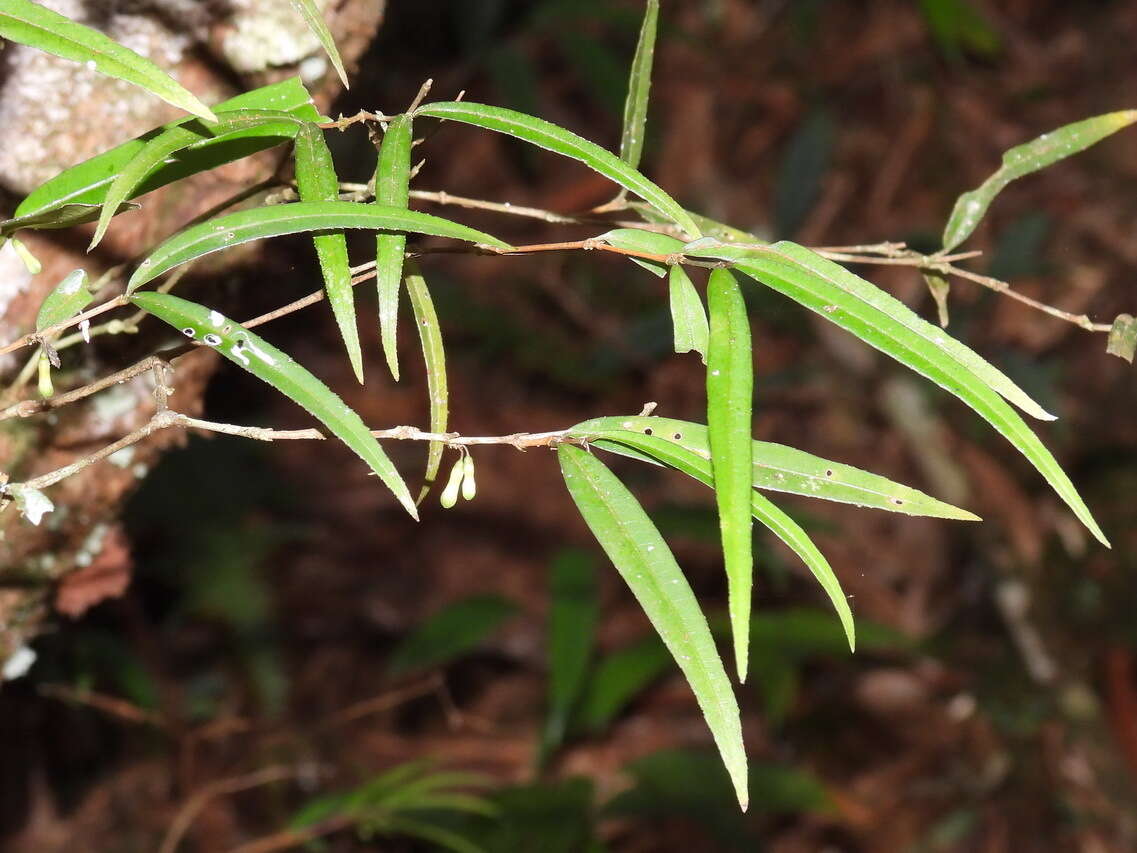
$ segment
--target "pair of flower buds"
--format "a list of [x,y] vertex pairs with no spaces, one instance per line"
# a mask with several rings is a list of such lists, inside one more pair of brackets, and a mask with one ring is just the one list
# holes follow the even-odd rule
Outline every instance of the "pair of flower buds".
[[459,459],[455,462],[446,485],[440,496],[440,503],[445,508],[451,508],[456,504],[460,488],[463,499],[472,500],[476,494],[476,485],[473,460],[471,455],[467,451],[463,450]]

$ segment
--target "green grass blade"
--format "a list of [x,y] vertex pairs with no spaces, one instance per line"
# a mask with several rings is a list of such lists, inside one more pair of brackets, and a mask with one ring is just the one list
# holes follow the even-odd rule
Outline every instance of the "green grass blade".
[[[67,206],[103,205],[109,187],[143,149],[148,141],[176,127],[195,124],[198,120],[190,118],[165,125],[65,170],[32,191],[15,210],[14,217],[33,217]],[[295,133],[277,137],[260,135],[266,127],[262,126],[216,139],[211,137],[194,144],[175,163],[162,165],[136,188],[135,195],[145,193],[190,174],[202,171],[278,144]],[[311,97],[299,79],[295,77],[242,94],[216,105],[216,111],[258,110],[290,112],[300,120],[317,121],[320,115],[311,104]]]
[[[352,281],[346,237],[343,231],[322,231],[312,237],[324,280],[325,290],[355,375],[360,384],[364,383],[363,362],[357,324]],[[302,201],[337,201],[339,192],[338,178],[331,153],[326,143],[323,130],[314,124],[306,123],[301,127],[295,143],[296,178],[299,195]]]
[[977,188],[961,195],[956,201],[943,234],[943,248],[949,251],[967,239],[978,225],[996,196],[1012,181],[1042,169],[1060,160],[1084,150],[1105,138],[1137,121],[1137,110],[1125,110],[1101,115],[1066,125],[1024,144],[1011,148],[1004,153],[1001,167]]
[[620,156],[623,161],[634,168],[638,168],[642,153],[650,91],[652,69],[658,22],[659,0],[648,0],[630,73],[628,88],[624,109]]
[[[402,234],[378,234],[376,240],[376,273],[381,341],[388,365],[395,380],[399,379],[397,344],[397,325],[399,296],[402,282],[406,236]],[[409,181],[412,140],[412,121],[410,115],[400,115],[391,120],[380,146],[375,181],[376,204],[394,208],[407,208],[409,199]]]
[[556,555],[550,567],[550,596],[548,650],[549,677],[548,686],[548,709],[540,751],[544,758],[562,743],[572,714],[577,705],[586,681],[599,618],[599,597],[594,560],[587,553],[576,550],[566,550]]
[[131,299],[137,306],[183,332],[192,339],[204,342],[224,356],[291,399],[314,416],[369,465],[371,469],[392,492],[411,516],[417,520],[417,510],[403,479],[359,416],[322,382],[290,357],[237,323],[206,307],[168,294],[145,293],[136,295]]
[[707,315],[702,302],[689,276],[683,267],[677,264],[670,267],[669,276],[669,297],[670,311],[673,323],[674,349],[675,353],[698,352],[706,365],[707,361],[709,330]]
[[79,313],[92,301],[93,297],[88,287],[86,270],[78,269],[71,272],[58,283],[43,300],[37,314],[36,327],[37,332],[58,324]]
[[[443,433],[447,432],[449,399],[445,352],[437,314],[425,280],[417,265],[411,264],[407,267],[406,284],[423,353],[426,370],[429,407],[430,431],[434,433]],[[444,442],[432,440],[429,444],[424,484],[418,498],[420,504],[437,478],[445,447]]]
[[[98,245],[121,205],[133,196],[146,177],[155,171],[177,152],[208,139],[218,139],[235,132],[250,129],[260,129],[260,135],[284,138],[295,135],[301,126],[299,119],[289,113],[278,111],[243,110],[237,111],[218,112],[218,122],[204,122],[194,120],[173,126],[149,140],[132,160],[123,167],[108,188],[95,232],[87,251]],[[271,129],[262,127],[272,123]]]
[[422,233],[508,249],[508,245],[490,235],[439,217],[412,211],[344,201],[322,201],[260,207],[225,215],[183,230],[160,245],[144,260],[128,282],[128,293],[176,266],[214,252],[221,251],[246,242],[297,233],[354,228]]
[[740,682],[746,680],[753,577],[752,536],[750,509],[751,477],[753,366],[749,320],[739,284],[732,273],[724,269],[714,269],[710,275],[708,285],[709,329],[706,378],[708,431],[714,485],[728,586],[728,607],[733,631],[736,663]]
[[745,810],[748,802],[746,762],[738,706],[703,613],[691,589],[665,541],[633,495],[600,461],[581,449],[563,444],[557,451],[566,485],[585,521],[629,587],[682,670],[695,695],[733,783],[741,807]]
[[[785,445],[755,440],[752,444],[752,484],[753,488],[799,495],[915,516],[974,521],[980,520],[978,516],[886,478],[848,465],[831,461]],[[573,427],[570,434],[576,437],[592,437],[594,445],[618,452],[609,442],[619,442],[619,432],[645,433],[677,444],[704,459],[710,459],[706,426],[691,422],[654,416],[599,417]]]
[[465,123],[502,133],[583,163],[641,198],[694,239],[702,234],[693,220],[681,206],[658,186],[614,155],[592,142],[584,139],[559,126],[532,116],[502,108],[467,102],[440,102],[423,105],[415,113]]
[[430,616],[400,643],[389,659],[388,668],[392,676],[439,667],[471,652],[482,644],[486,638],[502,624],[517,613],[517,607],[511,601],[495,595],[478,595],[453,602]]
[[217,120],[213,112],[154,63],[123,46],[99,31],[78,23],[30,0],[3,0],[0,4],[0,37],[32,47],[68,60],[84,63],[99,73],[137,85],[173,105],[209,121]]
[[[601,436],[627,445],[713,488],[716,482],[711,465],[709,449],[705,443],[692,449],[649,426],[651,432],[635,431],[614,424],[627,419],[599,418],[579,425],[570,431],[571,437]],[[828,563],[801,529],[762,495],[752,491],[748,494],[747,512],[778,536],[801,557],[832,601],[852,646],[854,641],[852,617],[838,579]],[[732,634],[738,625],[731,613]],[[605,449],[621,452],[608,444]],[[647,421],[666,420],[647,417]]]
[[327,54],[345,88],[350,88],[348,78],[338,49],[315,0],[292,0],[292,4],[301,14],[309,28],[316,37]]

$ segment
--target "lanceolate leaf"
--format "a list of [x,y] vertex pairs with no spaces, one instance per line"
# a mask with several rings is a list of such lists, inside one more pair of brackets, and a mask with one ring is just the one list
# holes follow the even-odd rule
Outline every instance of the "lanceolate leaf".
[[[118,175],[142,150],[148,141],[175,127],[195,124],[198,119],[185,119],[161,127],[65,170],[31,192],[17,208],[13,216],[23,217],[46,213],[64,205],[101,205],[110,185]],[[143,194],[187,175],[203,171],[278,144],[295,134],[290,130],[287,136],[276,135],[284,126],[272,124],[252,128],[215,138],[204,138],[190,146],[175,162],[161,165],[136,188],[135,195]],[[311,97],[297,77],[248,92],[216,105],[218,111],[249,110],[275,110],[292,113],[301,120],[316,121],[320,115],[311,104]]]
[[[657,433],[652,427],[646,427],[650,432],[607,426],[613,422],[664,421],[668,419],[646,417],[637,419],[601,418],[585,422],[572,429],[570,435],[581,438],[594,436],[607,438],[603,448],[620,453],[618,442],[650,456],[715,489],[717,482],[712,472],[709,451],[705,442],[696,444],[683,435],[681,444],[665,431]],[[750,514],[788,545],[805,563],[829,597],[847,633],[851,649],[854,644],[854,631],[851,613],[835,573],[801,528],[767,499],[756,491],[748,495]],[[736,623],[731,616],[732,634]],[[690,442],[696,449],[686,447]],[[657,422],[653,427],[662,428]]]
[[[850,466],[824,459],[794,448],[770,442],[754,441],[752,445],[752,484],[754,488],[794,494],[915,516],[975,521],[981,520],[975,515],[881,476]],[[587,421],[573,428],[571,434],[578,437],[593,436],[602,440],[591,443],[621,453],[610,441],[620,441],[617,431],[641,433],[675,443],[705,460],[710,458],[706,426],[691,422],[653,416],[628,416],[624,417],[603,417]]]
[[[427,373],[430,419],[430,431],[434,433],[446,433],[448,424],[448,383],[445,354],[439,323],[432,299],[422,274],[415,265],[410,265],[406,279],[406,285],[420,339]],[[419,496],[419,503],[424,498],[437,477],[445,447],[441,441],[431,441],[429,445],[424,484]]]
[[970,236],[999,192],[1013,180],[1040,170],[1060,160],[1086,149],[1106,137],[1137,121],[1137,110],[1127,110],[1097,116],[1064,126],[1022,145],[1009,149],[1004,153],[1001,167],[977,188],[961,195],[954,206],[943,235],[944,250],[952,250]]
[[416,114],[462,122],[505,134],[579,161],[637,195],[682,229],[693,239],[701,236],[701,232],[686,211],[659,187],[614,155],[599,146],[547,121],[511,110],[468,102],[441,102],[423,105]]
[[142,263],[128,282],[128,293],[174,267],[211,253],[250,241],[297,233],[354,228],[422,233],[504,248],[509,246],[492,236],[442,218],[418,212],[344,201],[303,202],[244,210],[213,219],[180,232],[160,245]]
[[343,63],[333,38],[324,20],[319,8],[314,0],[292,0],[293,5],[301,13],[310,29],[317,38],[326,52],[345,88],[349,88],[349,83]]
[[168,294],[144,293],[135,295],[131,300],[139,307],[185,333],[189,337],[217,349],[224,356],[306,409],[366,462],[372,470],[393,493],[410,515],[417,520],[417,510],[404,481],[359,416],[322,382],[287,355],[235,322],[204,306]]
[[79,313],[92,301],[93,297],[87,286],[87,274],[85,270],[77,269],[67,275],[44,299],[37,314],[36,328],[38,332],[62,322]]
[[[376,272],[381,340],[388,365],[395,380],[399,379],[397,344],[397,322],[399,297],[402,278],[406,238],[405,234],[378,234],[376,240]],[[390,122],[380,147],[375,182],[376,204],[397,208],[406,208],[409,200],[409,181],[412,135],[412,124],[410,115],[399,115]]]
[[556,450],[567,486],[585,521],[641,605],[652,624],[672,654],[694,692],[733,784],[742,809],[748,804],[746,760],[737,703],[704,616],[693,593],[666,543],[635,498],[600,461],[579,448],[564,444]]
[[[620,228],[605,233],[595,238],[617,248],[665,256],[681,250],[683,244],[673,237],[658,232],[641,229],[627,228]],[[663,277],[667,272],[666,264],[658,261],[629,256],[629,259],[658,277]]]
[[[313,240],[323,276],[326,293],[357,380],[362,384],[364,380],[362,354],[359,340],[346,236],[342,231],[315,234]],[[301,128],[295,144],[296,178],[300,198],[304,201],[337,201],[339,192],[338,179],[333,161],[322,130],[314,124],[305,123]]]
[[144,179],[179,151],[207,139],[217,139],[233,132],[273,124],[271,129],[261,129],[261,133],[284,138],[295,134],[302,124],[295,116],[281,111],[239,110],[218,112],[218,121],[205,123],[196,120],[182,123],[166,130],[149,140],[133,159],[123,167],[107,190],[96,230],[89,247],[93,249],[101,240],[120,205],[135,194],[136,189]]
[[687,272],[680,264],[670,266],[669,279],[670,308],[674,332],[674,352],[685,353],[693,350],[699,353],[705,365],[707,358],[707,352],[709,329],[707,316],[701,300]]
[[[138,85],[175,106],[210,121],[217,120],[213,112],[154,63],[121,45],[102,33],[72,20],[30,0],[3,0],[0,4],[0,36],[76,62],[85,63],[99,73]],[[57,93],[61,97],[67,98],[68,93]]]
[[[30,214],[0,221],[0,238],[7,237],[22,229],[62,229],[96,220],[103,209],[103,205],[75,204],[66,204],[43,212]],[[119,206],[117,213],[140,208],[139,204],[125,203]]]
[[746,680],[753,573],[751,520],[750,520],[753,370],[749,321],[740,288],[732,273],[723,268],[711,271],[708,285],[709,337],[707,356],[707,408],[709,444],[728,585],[728,606],[734,638],[736,663],[740,681]]
[[624,112],[620,156],[630,166],[637,169],[641,157],[644,138],[659,10],[659,0],[648,0],[635,54],[632,63]]

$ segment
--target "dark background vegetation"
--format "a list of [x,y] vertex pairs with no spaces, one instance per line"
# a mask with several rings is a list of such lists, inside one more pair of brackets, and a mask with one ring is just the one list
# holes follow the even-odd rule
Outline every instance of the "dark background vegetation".
[[[281,831],[306,802],[359,785],[401,762],[424,758],[491,776],[502,823],[465,827],[494,849],[522,850],[1021,851],[1137,850],[1132,788],[1137,766],[1137,673],[1134,669],[1135,441],[1133,367],[1105,354],[1104,340],[967,283],[954,284],[950,328],[1062,417],[1040,429],[1112,539],[1113,551],[1096,546],[1001,438],[946,394],[774,294],[750,288],[757,365],[756,434],[905,481],[983,515],[982,525],[916,519],[800,500],[786,503],[826,551],[863,621],[863,649],[850,658],[821,595],[789,553],[759,534],[754,675],[739,694],[754,772],[751,813],[738,816],[692,697],[675,669],[660,665],[647,622],[578,519],[547,451],[477,450],[479,498],[442,512],[433,496],[416,526],[348,453],[332,445],[194,438],[155,469],[128,506],[125,535],[99,558],[132,568],[131,589],[38,640],[36,668],[0,691],[0,822],[10,850],[155,850],[177,817],[199,807],[180,850],[220,851]],[[955,196],[985,179],[1005,148],[1085,116],[1136,106],[1137,2],[901,2],[664,0],[644,170],[689,207],[759,234],[817,246],[897,240],[932,250]],[[670,354],[670,326],[660,282],[619,259],[580,254],[539,258],[425,258],[450,355],[453,428],[467,435],[557,429],[598,414],[636,413],[649,400],[666,416],[700,419],[704,390],[697,358]],[[455,94],[537,113],[608,146],[617,146],[626,73],[642,11],[639,2],[395,2],[340,109],[401,110],[428,76],[439,99]],[[1103,321],[1135,307],[1137,150],[1132,130],[1005,191],[970,244],[986,253],[972,265],[1039,299]],[[618,712],[576,729],[539,770],[536,761],[545,712],[550,565],[592,559],[599,579],[598,656],[639,647]],[[424,124],[418,187],[573,212],[607,201],[613,187],[577,165],[468,128]],[[369,385],[355,386],[327,310],[320,305],[272,326],[267,335],[332,384],[372,425],[425,424],[425,384],[410,328],[402,331],[403,383],[385,378],[374,322],[363,321]],[[617,465],[657,520],[709,612],[722,612],[724,593],[710,493],[667,473]],[[280,241],[239,286],[214,287],[211,297],[252,313],[313,289],[317,274],[309,245]],[[242,423],[306,425],[303,414],[239,371],[224,369],[210,387],[205,416]],[[860,270],[931,318],[935,309],[913,270]],[[368,180],[375,153],[361,131],[334,138],[345,179]],[[474,641],[431,653],[405,640],[451,604],[466,601],[442,636]],[[558,238],[563,229],[448,212],[515,242]],[[327,835],[324,850],[419,849],[401,840],[360,841],[350,829]],[[424,447],[390,448],[410,481],[421,469]],[[261,771],[266,784],[236,792],[225,785]],[[374,317],[374,294],[362,288],[361,318]],[[352,256],[366,259],[371,240],[357,237]]]

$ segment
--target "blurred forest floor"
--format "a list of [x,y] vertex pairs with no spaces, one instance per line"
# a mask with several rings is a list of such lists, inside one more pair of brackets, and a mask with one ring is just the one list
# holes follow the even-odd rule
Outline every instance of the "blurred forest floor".
[[[1137,568],[1137,374],[1096,336],[959,281],[950,291],[951,329],[1062,418],[1039,429],[1091,506],[1115,547],[1098,548],[995,432],[934,387],[773,293],[750,290],[757,364],[756,434],[908,483],[984,516],[982,525],[918,519],[802,500],[789,504],[832,562],[863,624],[864,647],[851,657],[806,570],[768,539],[759,540],[754,676],[739,692],[754,773],[751,813],[736,815],[693,698],[676,670],[660,663],[644,616],[579,521],[548,452],[477,449],[479,497],[443,512],[432,496],[417,527],[337,446],[193,438],[151,474],[98,563],[100,573],[134,575],[127,594],[59,622],[29,676],[0,690],[0,847],[18,852],[171,850],[288,849],[299,836],[280,835],[302,806],[417,758],[489,775],[502,816],[495,829],[472,828],[492,850],[658,850],[883,851],[1127,851],[1137,849],[1137,682],[1133,571]],[[956,195],[987,178],[1006,148],[1081,117],[1137,106],[1137,2],[1017,0],[904,2],[664,0],[644,170],[688,207],[761,235],[821,246],[900,240],[932,250]],[[665,287],[621,259],[581,254],[539,258],[424,258],[448,347],[453,430],[481,436],[562,428],[594,415],[633,413],[654,400],[661,415],[700,420],[704,383],[697,357],[672,355]],[[625,78],[642,11],[639,2],[395,2],[341,109],[401,110],[428,76],[436,98],[467,97],[537,113],[610,147],[618,143]],[[985,254],[970,264],[1041,300],[1104,322],[1137,305],[1137,140],[1132,130],[1004,191],[970,244]],[[584,169],[493,135],[445,124],[429,128],[415,187],[571,212],[603,204],[613,187]],[[609,701],[537,770],[546,701],[550,565],[579,557],[583,548],[600,578],[599,659],[630,649]],[[354,384],[328,311],[318,305],[270,330],[374,425],[425,424],[425,384],[413,334],[402,330],[403,382],[385,380],[369,287],[360,293],[369,385]],[[628,463],[617,468],[652,512],[704,603],[720,613],[725,601],[710,494],[687,481]],[[283,427],[308,425],[302,413],[237,371],[223,370],[210,387],[206,417]],[[279,242],[247,277],[275,288],[243,300],[272,307],[313,288],[316,266],[304,241]],[[555,227],[451,209],[448,214],[516,242],[571,238]],[[859,270],[931,319],[936,308],[912,269]],[[325,851],[424,849],[402,840],[360,841],[347,820],[326,824]],[[359,134],[333,138],[347,180],[368,180],[375,154]],[[403,471],[421,471],[423,447],[391,448]],[[60,608],[81,611],[86,590],[60,590]],[[364,260],[374,244],[356,234],[352,256]]]

